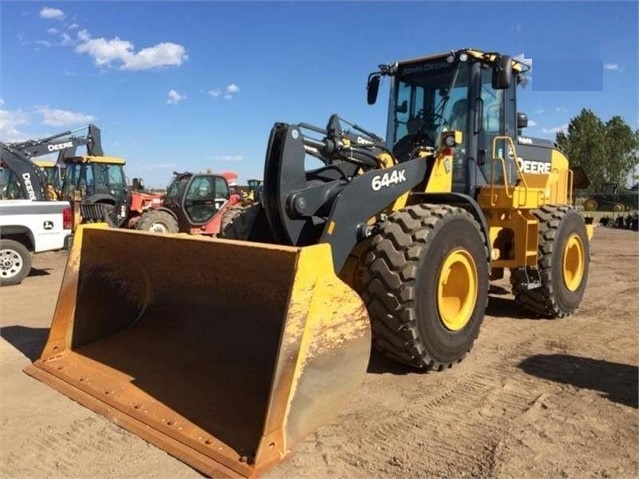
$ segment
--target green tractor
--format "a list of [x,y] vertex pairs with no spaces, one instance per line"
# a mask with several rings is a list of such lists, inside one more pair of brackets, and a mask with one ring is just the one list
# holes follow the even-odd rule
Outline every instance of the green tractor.
[[601,192],[595,193],[585,200],[583,205],[585,211],[606,211],[615,212],[634,211],[639,210],[639,192],[636,184],[632,189],[619,188],[618,183],[606,183],[602,185]]

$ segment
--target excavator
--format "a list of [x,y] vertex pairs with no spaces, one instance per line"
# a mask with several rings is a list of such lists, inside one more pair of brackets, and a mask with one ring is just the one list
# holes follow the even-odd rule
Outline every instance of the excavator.
[[40,356],[25,372],[212,477],[254,477],[284,460],[304,437],[335,418],[365,376],[372,346],[413,371],[446,370],[466,358],[479,334],[486,308],[490,281],[509,275],[516,302],[533,317],[559,318],[575,314],[585,293],[589,269],[589,242],[594,230],[572,206],[573,173],[565,155],[555,148],[518,135],[525,127],[525,115],[516,113],[516,88],[525,80],[526,66],[509,55],[462,49],[379,66],[367,79],[367,102],[375,104],[382,78],[389,79],[390,96],[386,139],[333,115],[324,128],[304,123],[275,122],[266,147],[262,197],[217,239],[183,235],[160,235],[88,225],[76,233],[47,341]]

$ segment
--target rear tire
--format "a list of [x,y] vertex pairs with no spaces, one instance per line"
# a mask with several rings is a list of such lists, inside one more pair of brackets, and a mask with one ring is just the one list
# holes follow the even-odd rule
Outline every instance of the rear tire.
[[223,214],[221,221],[219,237],[227,239],[244,240],[248,240],[260,210],[261,206],[258,202],[248,206],[232,207],[226,210]]
[[390,215],[373,238],[363,266],[361,291],[371,319],[374,346],[388,356],[416,368],[441,370],[461,361],[472,347],[484,318],[488,295],[488,250],[479,225],[467,211],[453,206],[420,204],[411,206]]
[[171,234],[178,233],[179,227],[176,219],[169,213],[162,210],[149,210],[142,215],[135,225],[137,230],[153,232],[159,234]]
[[[538,271],[522,268],[511,269],[511,283],[516,302],[525,309],[547,318],[560,318],[572,314],[579,306],[583,297],[587,281],[590,261],[589,242],[583,217],[574,209],[568,206],[558,206],[548,205],[532,212],[539,222]],[[527,287],[529,280],[540,278],[541,286],[530,291]]]
[[22,244],[14,240],[6,239],[0,240],[0,286],[16,285],[21,283],[30,272],[32,264],[32,258],[28,249]]

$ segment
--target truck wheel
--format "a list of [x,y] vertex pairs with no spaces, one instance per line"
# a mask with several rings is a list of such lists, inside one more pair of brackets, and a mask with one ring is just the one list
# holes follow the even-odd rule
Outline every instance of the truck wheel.
[[463,209],[446,205],[433,205],[422,204],[411,206],[391,214],[371,241],[371,245],[363,265],[361,291],[371,319],[374,346],[385,354],[403,363],[417,368],[442,370],[462,360],[474,343],[484,317],[488,296],[488,249],[479,225],[470,214]]
[[[572,314],[580,304],[586,287],[590,263],[589,242],[583,217],[575,210],[568,206],[545,206],[532,212],[539,222],[538,267],[536,271],[529,268],[517,268],[511,270],[511,283],[516,302],[525,309],[549,318],[560,318]],[[529,290],[531,280],[539,279],[541,286]]]
[[21,283],[29,273],[31,268],[32,262],[31,254],[24,245],[16,241],[8,239],[2,239],[0,242],[0,286],[16,285]]
[[232,207],[227,209],[222,215],[219,237],[227,239],[246,240],[250,234],[261,207],[260,203],[256,203],[249,206],[243,207]]
[[149,210],[142,215],[135,225],[137,230],[147,231],[160,234],[167,234],[178,233],[179,227],[176,219],[168,212],[161,210]]

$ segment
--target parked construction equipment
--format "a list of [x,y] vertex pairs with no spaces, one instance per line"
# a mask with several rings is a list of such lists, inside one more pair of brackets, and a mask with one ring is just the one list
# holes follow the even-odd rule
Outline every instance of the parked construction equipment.
[[0,199],[26,199],[34,201],[49,201],[57,199],[57,194],[54,188],[49,182],[46,173],[19,149],[15,149],[9,144],[0,143]]
[[[149,208],[156,205],[161,195],[142,191],[142,189],[128,186],[124,170],[125,159],[105,155],[102,147],[100,130],[95,124],[90,124],[85,127],[58,133],[49,137],[11,143],[7,147],[20,153],[35,164],[42,167],[45,174],[44,180],[50,197],[55,194],[55,198],[72,202],[76,191],[80,192],[81,201],[80,205],[82,222],[106,222],[115,227],[133,227],[139,216]],[[55,162],[39,160],[35,158],[52,153],[57,155]],[[77,149],[82,146],[86,147],[86,154],[77,154]],[[76,133],[83,130],[87,130],[83,136]],[[140,179],[134,179],[133,184],[140,184]]]
[[[386,140],[332,115],[325,129],[306,124],[275,123],[267,146],[262,200],[251,207],[218,240],[186,235],[159,235],[87,225],[76,233],[47,342],[40,358],[25,371],[211,476],[251,477],[283,460],[300,439],[334,417],[364,377],[372,344],[387,355],[416,369],[445,370],[463,359],[479,334],[488,298],[489,279],[500,278],[508,268],[516,300],[523,307],[546,318],[563,317],[576,311],[582,299],[589,271],[589,240],[593,229],[572,206],[572,173],[562,152],[527,138],[525,162],[519,160],[517,130],[525,127],[525,116],[515,111],[516,88],[527,67],[509,56],[466,49],[385,65],[368,77],[368,103],[375,103],[381,76],[390,78],[390,109]],[[304,158],[311,154],[323,165],[307,171]]]
[[206,173],[174,172],[174,176],[163,197],[161,206],[146,211],[139,219],[135,225],[136,229],[146,231],[165,234],[179,232],[193,234],[215,235],[220,231],[221,211],[227,204],[231,197],[226,177],[221,174]]
[[601,192],[593,194],[584,201],[583,206],[585,211],[607,211],[614,212],[635,211],[639,210],[639,192],[638,188],[630,189],[621,188],[618,183],[606,183],[602,185]]

